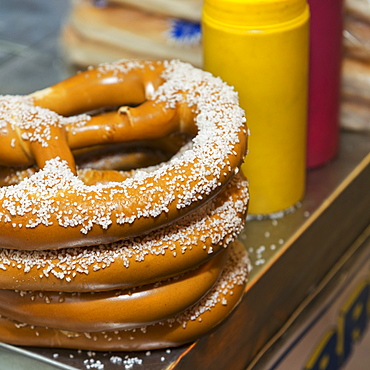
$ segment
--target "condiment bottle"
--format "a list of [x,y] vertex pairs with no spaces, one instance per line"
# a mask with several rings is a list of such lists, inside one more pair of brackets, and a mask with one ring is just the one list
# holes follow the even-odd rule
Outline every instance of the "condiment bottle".
[[241,169],[249,179],[251,196],[249,214],[268,215],[286,210],[294,205],[303,198],[305,190],[306,171],[307,109],[309,34],[309,8],[306,0],[204,0],[202,16],[203,51],[204,68],[233,86],[239,94],[240,103],[246,112],[247,123],[251,133],[249,139],[249,152]]
[[310,48],[309,81],[308,136],[307,161],[307,167],[312,168],[325,164],[334,158],[337,154],[339,143],[339,122],[340,100],[341,64],[342,56],[343,6],[343,0],[308,0],[310,8]]

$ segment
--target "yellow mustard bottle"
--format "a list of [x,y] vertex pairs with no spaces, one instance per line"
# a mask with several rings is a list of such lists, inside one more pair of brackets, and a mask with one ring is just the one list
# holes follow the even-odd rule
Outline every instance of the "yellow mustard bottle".
[[309,8],[306,0],[204,0],[202,16],[203,56],[204,69],[221,78],[230,85],[234,86],[239,95],[241,107],[246,111],[247,123],[250,130],[249,152],[241,169],[250,182],[250,199],[249,213],[256,215],[270,215],[284,211],[292,207],[304,197],[306,176],[307,105],[308,86],[309,36]]

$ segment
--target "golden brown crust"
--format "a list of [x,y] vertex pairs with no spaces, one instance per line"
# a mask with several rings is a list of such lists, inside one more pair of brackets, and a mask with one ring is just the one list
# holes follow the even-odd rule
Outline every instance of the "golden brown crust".
[[[193,133],[196,127],[198,132],[193,140],[193,147],[152,173],[142,172],[121,183],[114,182],[97,187],[84,185],[75,176],[74,160],[66,145],[60,145],[63,135],[58,133],[45,143],[46,133],[39,142],[38,126],[31,126],[26,142],[21,134],[18,139],[32,147],[29,151],[34,157],[37,163],[45,166],[27,181],[13,187],[3,188],[0,196],[9,200],[0,204],[1,228],[0,243],[7,248],[32,250],[84,246],[110,242],[138,235],[168,224],[200,206],[208,199],[217,194],[234,175],[242,161],[246,150],[246,131],[243,111],[239,108],[237,96],[232,89],[210,75],[180,62],[164,63],[122,62],[81,73],[62,83],[32,95],[35,107],[30,106],[30,117],[36,110],[45,132],[50,127],[59,131],[65,128],[67,144],[73,147],[120,141],[127,136],[134,140],[141,134],[146,138],[152,138],[146,131],[154,132],[154,138],[158,137],[157,131],[166,135],[170,130]],[[122,108],[112,115],[112,125],[106,123],[107,117],[95,117],[97,121],[81,118],[65,121],[54,113],[52,125],[44,117],[45,111],[39,105],[66,115],[78,113],[83,109],[92,110],[108,104],[115,105],[128,103],[140,105],[134,108]],[[18,105],[26,112],[29,102],[9,99],[9,106]],[[22,128],[16,118],[9,118],[9,126]],[[10,155],[19,152],[19,146],[13,145]],[[128,101],[122,101],[122,96],[130,92]],[[75,204],[79,205],[78,213],[74,213],[73,208]],[[147,131],[147,124],[156,125]],[[54,157],[55,151],[61,159]],[[51,186],[55,194],[48,191]]]
[[[238,170],[246,150],[246,131],[244,114],[238,105],[237,94],[229,87],[209,74],[177,61],[161,62],[120,61],[83,72],[65,81],[26,97],[1,97],[0,111],[4,124],[0,140],[10,150],[0,156],[2,166],[0,196],[0,281],[2,289],[0,295],[0,339],[13,344],[36,345],[104,350],[128,350],[157,348],[182,344],[209,331],[231,312],[242,296],[248,272],[248,263],[244,247],[234,240],[244,225],[248,204],[248,184]],[[127,171],[115,171],[116,162],[127,164],[127,153],[116,152],[114,161],[110,156],[111,150],[125,144],[138,147],[144,142],[157,146],[173,135],[179,139],[173,144],[163,146],[171,154],[161,163]],[[99,153],[100,169],[79,168],[74,158],[78,153],[86,156],[88,164],[95,165],[98,159],[89,157]],[[136,167],[138,161],[131,158],[130,162]]]
[[138,238],[118,242],[113,245],[99,245],[87,248],[71,249],[64,249],[56,251],[19,251],[4,249],[0,251],[0,280],[2,289],[58,291],[80,292],[85,291],[96,291],[128,288],[161,280],[190,270],[205,262],[227,246],[243,228],[248,204],[247,182],[240,175],[234,178],[221,194],[209,202],[194,215],[190,215],[184,218],[171,227],[157,230]]
[[26,322],[31,325],[44,326],[63,330],[84,332],[109,331],[135,328],[149,325],[162,320],[167,319],[187,309],[195,304],[211,289],[218,279],[223,269],[227,255],[228,249],[194,270],[167,280],[126,290],[113,290],[105,292],[70,293],[60,292],[0,290],[0,315],[22,322]]
[[230,314],[242,297],[246,283],[248,262],[243,246],[237,242],[221,278],[213,289],[199,303],[171,319],[165,320],[156,324],[132,330],[122,330],[90,333],[86,332],[64,331],[38,326],[33,326],[9,320],[5,318],[0,318],[0,340],[8,343],[20,345],[41,346],[105,351],[109,350],[116,351],[145,350],[177,346],[197,339],[211,330]]

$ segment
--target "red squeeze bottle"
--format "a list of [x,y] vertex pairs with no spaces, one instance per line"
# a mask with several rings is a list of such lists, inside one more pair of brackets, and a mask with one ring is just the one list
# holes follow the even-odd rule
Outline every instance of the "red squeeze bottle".
[[308,128],[307,159],[307,164],[308,168],[316,167],[324,164],[328,162],[336,156],[339,144],[339,121],[340,99],[340,90],[342,47],[343,13],[343,0],[309,0],[311,17],[310,26],[310,56],[309,79]]

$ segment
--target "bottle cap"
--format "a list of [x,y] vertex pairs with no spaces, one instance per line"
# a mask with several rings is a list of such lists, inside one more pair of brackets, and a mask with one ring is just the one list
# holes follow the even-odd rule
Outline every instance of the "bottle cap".
[[307,10],[308,5],[306,0],[205,0],[203,7],[203,14],[211,18],[217,22],[236,27],[245,26],[249,28],[274,26],[274,25],[291,21],[303,14]]

